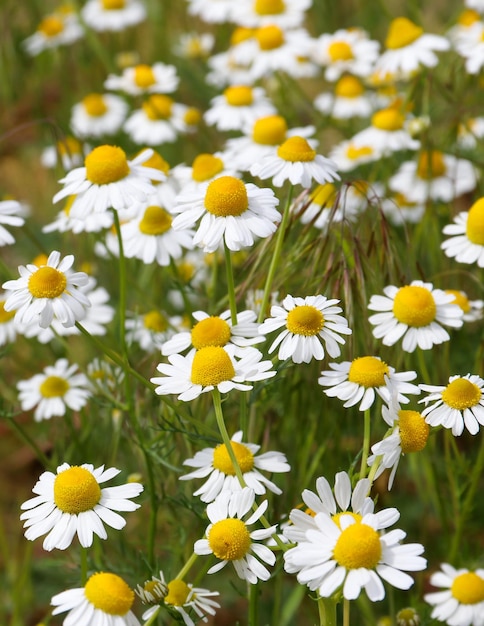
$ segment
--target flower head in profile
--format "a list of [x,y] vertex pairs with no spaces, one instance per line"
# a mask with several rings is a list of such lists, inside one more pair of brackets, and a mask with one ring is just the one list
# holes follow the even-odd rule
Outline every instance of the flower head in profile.
[[218,498],[207,506],[207,513],[210,523],[206,530],[205,538],[195,542],[194,549],[195,553],[201,555],[213,554],[220,561],[208,570],[209,574],[219,571],[231,561],[238,576],[251,584],[256,584],[260,579],[264,581],[270,579],[270,573],[264,564],[273,565],[276,559],[274,553],[266,546],[258,542],[269,538],[275,532],[275,526],[251,531],[247,528],[259,520],[267,508],[268,501],[262,502],[250,516],[246,518],[254,503],[255,495],[253,490],[246,487],[240,491],[234,492],[223,491]]
[[127,28],[141,23],[146,17],[146,9],[144,3],[140,0],[88,0],[82,8],[81,13],[84,22],[91,28],[99,32],[114,31],[121,31]]
[[129,345],[135,341],[145,351],[152,352],[160,350],[163,345],[176,331],[180,326],[182,321],[180,317],[171,317],[164,312],[157,309],[152,309],[144,313],[132,314],[125,321],[126,335],[126,339]]
[[441,247],[447,257],[454,258],[458,262],[468,264],[477,264],[478,267],[484,268],[484,198],[480,198],[471,207],[468,212],[460,212],[454,219],[454,223],[444,226],[443,233],[451,236],[442,243]]
[[89,626],[93,624],[103,624],[103,626],[140,626],[140,622],[131,610],[135,597],[134,592],[122,578],[115,574],[104,572],[96,572],[90,576],[84,587],[67,590],[56,595],[52,598],[51,603],[54,607],[52,614],[68,613],[63,622],[64,626],[72,624],[79,626]]
[[463,311],[454,301],[453,296],[440,289],[435,289],[432,284],[417,280],[413,280],[410,284],[399,288],[395,286],[388,286],[384,288],[384,296],[372,295],[368,307],[371,311],[378,311],[375,315],[370,316],[369,321],[374,327],[373,334],[376,338],[381,339],[384,345],[392,346],[402,338],[402,349],[408,352],[413,352],[418,347],[423,350],[429,350],[434,345],[447,341],[451,338],[442,325],[459,328],[463,325]]
[[47,15],[40,21],[34,33],[21,43],[30,56],[36,56],[45,50],[57,48],[62,45],[68,45],[78,40],[83,37],[84,33],[83,29],[75,13],[71,11],[67,12],[58,11]]
[[210,108],[205,112],[204,117],[206,123],[210,126],[214,126],[221,131],[238,130],[240,131],[251,125],[258,119],[264,116],[276,114],[276,109],[267,96],[264,89],[260,87],[252,87],[248,85],[231,85],[225,89],[222,94],[214,97],[210,104]]
[[484,300],[470,300],[467,294],[463,290],[449,289],[445,289],[446,293],[451,293],[454,297],[453,302],[457,304],[462,309],[464,322],[474,322],[482,319],[484,312]]
[[120,76],[110,74],[104,83],[104,87],[109,90],[121,91],[134,96],[155,93],[170,93],[176,90],[179,82],[175,66],[157,62],[152,65],[142,64],[131,66],[125,69]]
[[130,501],[143,491],[143,486],[135,482],[113,487],[101,487],[101,485],[120,473],[119,469],[101,466],[95,469],[92,464],[83,464],[79,466],[71,466],[67,462],[57,467],[56,473],[47,471],[42,474],[33,489],[35,496],[21,505],[22,512],[20,519],[24,521],[25,537],[32,541],[45,534],[43,545],[44,550],[50,551],[55,548],[63,550],[70,546],[76,533],[82,547],[90,547],[93,542],[93,534],[98,535],[102,539],[107,539],[107,534],[103,523],[117,530],[122,529],[126,523],[125,519],[115,511],[135,511],[140,505]]
[[460,436],[465,428],[473,435],[478,433],[480,425],[484,425],[484,380],[477,375],[468,374],[464,376],[455,375],[449,377],[449,383],[445,386],[441,386],[421,384],[420,388],[429,394],[420,401],[424,403],[425,407],[422,413],[427,423],[433,426],[441,425],[445,428],[451,429],[454,436]]

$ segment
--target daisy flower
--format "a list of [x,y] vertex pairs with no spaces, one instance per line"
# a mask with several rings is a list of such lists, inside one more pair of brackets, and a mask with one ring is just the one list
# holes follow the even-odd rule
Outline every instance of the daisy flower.
[[109,94],[90,93],[72,108],[70,125],[74,133],[80,137],[100,137],[117,133],[125,119],[128,110],[128,106],[124,100],[118,96]]
[[47,328],[55,317],[66,327],[72,326],[86,316],[86,309],[91,305],[88,297],[83,293],[81,288],[88,283],[88,276],[83,272],[73,272],[71,268],[74,261],[74,255],[68,255],[61,259],[59,251],[52,251],[46,262],[39,267],[35,265],[19,266],[20,279],[10,280],[3,284],[3,288],[12,292],[4,303],[4,308],[6,312],[15,311],[15,322],[19,324],[28,324],[35,319],[42,328]]
[[142,64],[125,68],[120,76],[112,74],[109,75],[104,83],[104,87],[109,90],[120,91],[134,96],[148,94],[171,93],[177,89],[179,82],[177,71],[175,66],[157,62],[152,65]]
[[480,300],[470,300],[465,292],[460,290],[446,289],[445,292],[453,295],[454,297],[453,303],[458,304],[463,311],[463,318],[464,322],[473,322],[482,319],[484,311],[484,301]]
[[50,551],[54,548],[63,550],[70,546],[76,533],[82,547],[90,547],[93,542],[93,533],[105,540],[107,536],[103,523],[117,530],[122,529],[126,523],[125,519],[115,511],[135,511],[140,505],[129,501],[143,492],[143,485],[134,482],[114,487],[101,487],[101,485],[121,472],[115,468],[104,469],[103,465],[96,469],[90,463],[79,466],[70,466],[67,462],[57,467],[56,473],[47,471],[42,474],[32,490],[37,495],[21,505],[22,512],[20,519],[24,521],[25,537],[30,541],[46,534],[43,544],[45,550]]
[[234,7],[232,19],[238,25],[249,28],[254,28],[273,24],[281,28],[293,28],[301,25],[305,17],[305,13],[311,6],[313,0],[246,0],[246,1],[238,3]]
[[131,610],[135,597],[134,592],[122,578],[115,574],[104,572],[97,572],[90,576],[84,587],[67,590],[56,595],[51,600],[51,605],[55,607],[52,612],[53,615],[68,612],[63,622],[64,626],[68,626],[74,623],[78,626],[89,626],[93,624],[103,624],[103,626],[140,626],[140,623]]
[[478,140],[481,140],[484,136],[484,117],[480,116],[473,117],[459,123],[457,131],[457,145],[465,149],[474,149],[478,144]]
[[467,9],[463,9],[458,16],[454,26],[453,24],[445,34],[455,48],[458,42],[465,40],[469,33],[469,29],[481,20],[481,15],[474,9],[469,8]]
[[445,428],[451,429],[454,436],[460,436],[465,428],[473,435],[477,434],[480,425],[484,425],[484,380],[477,375],[468,374],[464,376],[454,375],[449,378],[449,383],[445,386],[440,386],[421,384],[420,389],[430,393],[419,402],[425,402],[425,407],[422,413],[427,423],[433,426],[441,425]]
[[146,16],[146,9],[143,3],[139,0],[88,0],[81,10],[81,16],[86,25],[98,32],[113,31],[121,31],[127,28],[138,24],[145,20]]
[[83,37],[84,33],[75,13],[69,12],[65,13],[57,12],[48,15],[41,20],[37,27],[35,33],[23,41],[22,45],[30,56],[36,56],[46,49],[53,49],[61,45],[67,45],[72,43]]
[[91,389],[95,392],[103,393],[103,391],[107,391],[112,395],[116,396],[119,392],[124,376],[123,370],[108,360],[96,357],[87,366],[87,374]]
[[[212,502],[223,491],[240,491],[241,487],[234,467],[225,444],[220,444],[214,448],[206,448],[196,453],[193,458],[185,460],[183,464],[197,469],[180,477],[180,480],[190,480],[194,478],[206,478],[205,483],[192,495],[199,496],[202,502]],[[267,489],[279,495],[283,492],[271,481],[258,470],[274,473],[291,471],[284,454],[279,452],[268,452],[258,455],[259,445],[251,443],[242,443],[242,431],[238,431],[231,437],[231,445],[246,484],[257,495],[264,495]]]
[[370,143],[364,144],[361,142],[356,143],[352,140],[345,140],[334,146],[330,151],[329,157],[334,163],[338,171],[345,172],[351,171],[359,166],[373,161],[379,159],[379,153],[374,149]]
[[71,207],[71,217],[82,219],[91,213],[104,212],[111,208],[118,210],[126,209],[140,204],[154,191],[152,181],[163,181],[166,177],[161,170],[142,166],[152,155],[151,150],[146,150],[136,156],[132,161],[128,160],[124,151],[120,147],[109,145],[102,145],[91,151],[84,160],[84,167],[75,168],[59,181],[65,185],[53,198],[54,203],[70,195],[77,195]]
[[334,87],[334,94],[330,93],[323,93],[317,96],[314,100],[314,107],[323,113],[331,116],[336,119],[350,119],[354,117],[366,117],[370,116],[373,110],[373,104],[365,92],[365,88],[362,82],[354,76],[350,75],[345,75],[338,80]]
[[45,168],[52,169],[61,164],[63,169],[68,171],[83,164],[85,148],[87,148],[76,138],[68,135],[57,141],[55,145],[48,146],[42,151],[40,159],[42,164]]
[[348,327],[347,320],[339,314],[342,310],[337,299],[328,299],[323,295],[309,296],[302,298],[289,295],[284,298],[282,306],[276,305],[271,307],[270,318],[266,319],[259,327],[259,333],[264,334],[283,328],[269,348],[269,354],[279,347],[278,356],[280,360],[290,359],[295,363],[309,363],[312,359],[321,360],[325,357],[325,348],[329,355],[334,358],[341,354],[339,344],[344,344],[345,340],[340,335],[349,335],[353,332]]
[[407,74],[416,71],[422,66],[427,67],[435,67],[439,61],[435,51],[447,51],[450,47],[450,42],[445,37],[424,33],[423,29],[404,16],[393,19],[390,24],[385,43],[386,50],[381,55],[376,62],[375,72],[383,75],[401,72]]
[[174,54],[183,58],[191,60],[196,59],[207,59],[209,56],[215,44],[215,39],[212,33],[205,33],[192,32],[188,33],[180,33],[174,46],[173,49]]
[[13,244],[16,241],[9,231],[4,228],[3,224],[10,226],[19,227],[24,225],[25,221],[23,216],[24,210],[20,202],[13,200],[0,201],[0,247]]
[[284,553],[285,569],[291,573],[297,572],[297,579],[301,584],[305,584],[312,590],[317,590],[321,597],[330,597],[339,589],[346,600],[357,599],[363,588],[371,602],[380,601],[386,596],[382,580],[387,582],[398,589],[409,589],[415,580],[404,571],[418,571],[426,568],[426,560],[421,555],[424,549],[421,544],[400,544],[405,535],[402,530],[396,529],[389,531],[385,530],[397,521],[400,515],[396,509],[386,509],[375,513],[366,513],[358,518],[352,514],[343,514],[335,519],[324,513],[315,514],[314,521],[317,528],[308,530],[304,539],[299,542],[297,546]]
[[468,212],[460,212],[454,219],[454,223],[445,226],[442,232],[446,235],[452,235],[446,240],[440,245],[446,256],[450,258],[455,258],[457,262],[469,264],[477,263],[478,267],[484,267],[484,198],[480,198],[471,207]]
[[384,345],[392,346],[402,338],[402,349],[408,352],[413,352],[418,347],[423,350],[431,349],[435,345],[448,341],[450,337],[442,325],[460,328],[463,323],[463,312],[458,305],[454,304],[452,295],[440,289],[434,289],[433,285],[416,279],[409,284],[400,288],[393,286],[384,287],[384,296],[376,295],[371,296],[368,309],[379,312],[369,317],[369,322],[374,326],[373,334],[376,338],[381,339]]
[[67,359],[58,359],[53,366],[47,366],[41,374],[36,374],[31,379],[17,382],[17,388],[19,392],[19,399],[23,411],[28,411],[35,407],[34,420],[39,421],[55,416],[64,416],[67,408],[77,412],[85,406],[91,394],[87,377],[83,374],[78,372],[77,364],[69,365]]
[[455,47],[459,55],[465,59],[465,67],[468,74],[475,75],[479,73],[484,65],[484,42],[483,38],[484,32],[484,23],[481,21],[476,21],[473,25],[466,29],[466,35],[455,42]]
[[362,356],[350,361],[329,364],[330,370],[322,371],[318,383],[322,386],[328,388],[323,390],[328,397],[336,397],[343,401],[345,409],[359,403],[359,410],[364,411],[370,408],[374,403],[377,395],[381,397],[383,401],[388,403],[392,399],[388,384],[392,384],[392,393],[397,394],[398,401],[402,403],[408,403],[407,394],[420,394],[419,387],[409,382],[417,377],[416,371],[398,372],[378,357],[374,356]]
[[54,220],[42,228],[42,232],[46,233],[53,232],[70,232],[77,234],[84,232],[99,232],[103,230],[110,229],[114,223],[114,217],[112,212],[96,213],[90,213],[81,219],[73,218],[71,214],[71,208],[77,196],[73,195],[68,197],[61,211],[60,210]]
[[431,618],[444,622],[450,626],[482,626],[484,622],[484,569],[477,569],[473,571],[463,568],[457,569],[447,563],[442,563],[440,571],[434,572],[430,578],[430,584],[442,590],[425,594],[423,599],[433,607]]
[[203,393],[208,392],[216,388],[222,393],[227,393],[234,389],[245,391],[252,389],[253,385],[248,383],[273,377],[276,373],[272,368],[272,361],[262,361],[262,353],[254,347],[246,347],[241,358],[235,358],[236,347],[228,343],[225,347],[215,346],[208,346],[192,351],[186,356],[175,354],[168,356],[169,364],[159,363],[156,369],[164,376],[151,378],[151,382],[156,385],[155,393],[159,395],[178,394],[178,400],[189,401],[195,399]]
[[314,43],[312,54],[314,61],[325,68],[325,79],[331,82],[338,80],[345,73],[361,77],[369,76],[373,70],[379,51],[379,43],[370,39],[365,31],[359,28],[353,29],[341,29],[332,34],[323,34]]
[[10,311],[6,311],[4,307],[8,295],[4,292],[0,292],[0,347],[8,343],[13,343],[16,339],[18,327],[14,320],[15,314],[15,310]]
[[205,185],[199,192],[191,194],[179,194],[173,213],[179,213],[172,223],[174,230],[190,228],[201,218],[200,223],[193,239],[193,245],[202,247],[205,252],[215,252],[223,241],[229,250],[236,251],[250,247],[254,244],[255,238],[265,238],[274,233],[281,218],[280,213],[275,209],[279,201],[271,188],[260,188],[250,182],[246,184],[239,179],[231,176],[222,176]]
[[209,574],[217,572],[226,566],[228,562],[232,562],[237,575],[251,584],[255,584],[260,580],[267,581],[270,577],[270,573],[264,564],[274,565],[276,558],[273,552],[266,546],[256,542],[270,538],[277,526],[256,530],[250,532],[248,527],[258,521],[267,509],[268,501],[263,501],[249,517],[244,520],[254,504],[255,495],[253,490],[247,487],[237,492],[231,492],[223,491],[216,500],[209,504],[206,510],[210,523],[205,532],[205,538],[194,542],[194,552],[199,555],[213,554],[220,561],[208,570]]
[[160,350],[164,344],[176,331],[180,326],[181,318],[175,317],[170,317],[155,308],[143,314],[135,315],[126,319],[125,325],[126,331],[126,341],[130,344],[134,342],[138,343],[142,350],[152,352]]
[[232,155],[227,155],[227,152],[222,153],[218,152],[213,154],[207,153],[201,153],[197,155],[193,161],[191,166],[180,164],[174,167],[172,171],[173,177],[179,189],[183,189],[184,193],[191,193],[200,189],[206,183],[208,183],[222,176],[230,176],[239,177],[237,169],[234,165]]
[[202,20],[208,23],[216,23],[218,24],[232,21],[232,14],[234,6],[233,0],[188,0],[188,12],[190,15],[197,16]]
[[247,85],[232,85],[224,90],[223,94],[214,97],[211,101],[209,109],[204,114],[204,120],[210,126],[214,126],[220,131],[241,130],[252,125],[255,121],[261,117],[277,113],[275,108],[266,95],[265,90],[260,87],[251,87]]
[[381,208],[383,213],[393,225],[400,226],[407,223],[419,223],[425,213],[426,208],[424,203],[413,202],[404,194],[396,192],[381,200]]
[[187,128],[184,118],[188,108],[184,105],[177,103],[170,97],[164,94],[155,93],[151,95],[142,104],[141,108],[133,112],[124,123],[123,130],[136,143],[140,145],[157,146],[166,143],[174,142],[180,133],[185,132]]

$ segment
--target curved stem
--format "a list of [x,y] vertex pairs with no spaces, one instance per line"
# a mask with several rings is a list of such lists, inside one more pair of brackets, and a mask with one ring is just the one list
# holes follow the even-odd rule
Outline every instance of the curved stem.
[[233,448],[224,422],[220,392],[216,387],[212,392],[213,401],[214,403],[215,415],[217,423],[223,442],[226,447],[228,453],[236,475],[241,486],[243,488],[247,486]]
[[175,579],[183,579],[184,577],[191,568],[195,562],[198,556],[196,553],[192,553],[192,554],[188,560],[176,576]]
[[224,247],[227,281],[228,295],[230,307],[232,325],[235,326],[237,323],[237,309],[235,293],[235,289],[232,262],[231,253],[224,240]]

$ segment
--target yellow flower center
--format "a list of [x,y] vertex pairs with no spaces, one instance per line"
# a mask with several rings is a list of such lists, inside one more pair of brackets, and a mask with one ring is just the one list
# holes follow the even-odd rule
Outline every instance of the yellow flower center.
[[281,47],[284,42],[284,33],[277,25],[268,25],[267,26],[261,27],[256,30],[255,36],[261,50],[272,50]]
[[98,117],[103,115],[107,112],[107,107],[101,94],[92,93],[86,96],[82,101],[84,108],[88,115],[94,117]]
[[318,186],[311,196],[312,202],[317,205],[323,207],[332,206],[336,197],[337,191],[336,187],[330,183],[326,183],[326,184]]
[[156,83],[156,79],[152,68],[148,65],[144,64],[139,64],[134,69],[134,81],[137,86],[141,88],[148,88]]
[[423,327],[428,325],[436,318],[436,306],[435,301],[430,291],[425,287],[413,285],[408,285],[399,289],[394,299],[393,309],[393,313],[398,321],[412,327]]
[[[217,469],[226,475],[235,476],[236,474],[235,468],[229,455],[227,447],[225,444],[220,444],[215,448],[213,458],[213,467]],[[254,457],[251,451],[246,445],[233,441],[232,440],[231,446],[236,458],[242,473],[250,472],[254,466]]]
[[368,388],[373,387],[381,387],[385,385],[385,381],[384,376],[389,374],[389,367],[384,361],[372,356],[365,356],[354,359],[350,366],[348,377],[349,381]]
[[388,131],[393,131],[402,130],[404,123],[404,116],[396,108],[389,107],[378,111],[372,116],[371,121],[372,126],[378,129]]
[[340,524],[340,520],[343,515],[350,515],[357,523],[361,522],[362,516],[361,514],[347,511],[343,511],[335,514],[331,516],[331,518],[336,525],[340,528],[341,528]]
[[456,576],[451,587],[451,591],[454,598],[458,600],[459,603],[467,605],[476,604],[484,601],[484,579],[472,571]]
[[54,37],[60,33],[64,30],[64,22],[59,18],[55,16],[47,16],[42,20],[38,26],[37,30],[47,37]]
[[96,148],[85,158],[86,178],[94,184],[99,185],[114,183],[126,177],[130,172],[126,154],[122,149],[116,146],[104,145]]
[[200,122],[201,118],[201,114],[199,109],[195,107],[190,107],[185,111],[183,119],[185,123],[189,126],[195,126]]
[[253,28],[242,27],[240,26],[235,28],[230,38],[230,46],[235,46],[249,39],[253,36],[254,32]]
[[481,198],[472,205],[468,213],[466,228],[466,234],[469,240],[474,244],[484,246],[484,198]]
[[415,208],[418,206],[416,202],[411,202],[407,197],[402,194],[397,192],[393,195],[393,199],[397,206],[401,208],[405,208],[406,210],[410,210]]
[[4,308],[5,300],[1,300],[0,303],[0,324],[4,324],[10,321],[15,315],[16,311],[11,311],[7,312]]
[[150,158],[143,162],[143,167],[153,168],[158,170],[164,173],[165,175],[169,173],[170,168],[169,164],[158,152],[154,151]]
[[194,276],[196,269],[195,267],[191,262],[183,261],[179,263],[178,262],[177,267],[178,276],[183,282],[188,283]]
[[192,178],[197,182],[203,182],[212,179],[224,169],[224,162],[220,158],[208,153],[204,153],[199,155],[194,159],[192,167]]
[[59,297],[65,291],[67,284],[67,280],[65,274],[54,268],[49,266],[42,266],[30,276],[28,283],[28,289],[34,298],[47,298],[51,299]]
[[158,120],[169,119],[172,111],[173,101],[171,97],[161,94],[154,94],[145,102],[142,105],[143,110],[148,118],[154,121]]
[[153,205],[146,208],[142,219],[139,224],[139,228],[140,232],[146,235],[157,236],[166,233],[171,227],[172,221],[172,217],[165,209],[159,206]]
[[110,615],[123,616],[127,614],[130,610],[134,601],[135,595],[125,581],[115,574],[100,572],[91,576],[85,585],[84,592],[87,599],[95,608]]
[[229,324],[224,320],[217,316],[211,316],[200,321],[194,326],[191,332],[191,338],[192,344],[197,350],[209,346],[214,346],[223,347],[229,342],[231,335],[231,330]]
[[341,78],[337,83],[335,87],[335,92],[336,96],[340,97],[349,98],[356,98],[360,96],[364,93],[364,87],[360,80],[353,76],[348,75]]
[[231,106],[250,106],[253,102],[253,92],[251,87],[243,85],[228,87],[224,92],[224,96],[227,103]]
[[288,312],[286,325],[288,330],[292,333],[305,336],[311,336],[316,335],[320,332],[324,325],[325,321],[324,317],[320,310],[310,305],[301,305],[295,307],[290,311]]
[[223,348],[218,346],[207,346],[200,349],[195,353],[192,365],[191,376],[191,382],[196,385],[209,386],[215,386],[224,381],[231,380],[235,375],[235,369],[229,356]]
[[328,53],[330,57],[333,62],[342,61],[346,61],[350,60],[354,58],[353,52],[350,44],[344,41],[334,41],[329,45],[328,49]]
[[68,382],[63,378],[56,376],[49,376],[44,380],[40,386],[39,390],[41,394],[44,398],[61,397],[65,395],[69,388]]
[[477,22],[481,19],[480,14],[476,11],[471,9],[467,9],[462,11],[458,18],[457,23],[462,26],[468,27]]
[[447,289],[445,292],[454,296],[453,304],[457,304],[466,314],[471,310],[471,306],[469,301],[466,295],[462,292],[458,290]]
[[343,567],[347,569],[355,569],[362,568],[371,569],[375,568],[381,558],[382,550],[379,534],[371,527],[365,524],[359,523],[355,523],[343,530],[336,543],[333,553],[334,559]]
[[346,157],[351,160],[356,160],[363,157],[369,156],[373,154],[373,149],[369,146],[356,146],[350,143],[346,150]]
[[458,378],[450,382],[442,393],[442,400],[453,409],[461,411],[472,407],[478,405],[482,397],[482,390],[475,384],[465,378]]
[[214,555],[221,560],[237,560],[243,558],[249,550],[251,545],[251,541],[249,532],[243,521],[235,518],[230,518],[216,522],[212,526],[207,537],[209,545]]
[[420,154],[417,167],[417,174],[419,178],[426,180],[443,176],[446,172],[446,167],[442,152],[434,150],[435,151],[427,151]]
[[174,579],[167,584],[168,592],[164,599],[165,604],[169,604],[175,606],[183,606],[186,601],[188,596],[190,592],[190,589],[186,583],[182,580],[178,579]]
[[277,155],[284,160],[292,162],[305,162],[314,161],[317,152],[313,150],[305,138],[298,136],[294,136],[289,138],[282,144],[281,144],[277,150]]
[[76,466],[72,466],[57,475],[54,482],[54,501],[57,507],[65,513],[72,514],[78,514],[85,511],[92,510],[99,501],[101,497],[101,490],[99,485],[92,473],[83,467]]
[[111,10],[120,10],[125,8],[125,0],[102,0],[103,9],[108,11]]
[[385,43],[386,48],[391,49],[398,49],[409,45],[418,39],[423,33],[423,29],[415,24],[410,20],[404,17],[400,17],[393,20],[390,24]]
[[207,210],[214,215],[219,217],[236,216],[242,215],[248,208],[248,200],[247,191],[245,185],[241,180],[231,176],[223,176],[209,183],[206,191],[204,203]]
[[155,310],[153,310],[145,314],[143,318],[143,324],[145,328],[149,330],[157,333],[167,331],[168,325],[166,318],[162,314]]
[[152,595],[156,599],[154,601],[164,599],[165,594],[164,587],[158,580],[149,580],[144,583],[143,587],[144,591]]
[[284,118],[279,115],[271,115],[258,119],[255,123],[253,129],[252,138],[254,142],[263,145],[269,145],[273,146],[282,144],[286,137],[287,129],[287,124]]
[[67,136],[60,140],[56,144],[56,148],[61,156],[70,155],[80,154],[82,151],[82,145],[78,140],[71,136]]
[[430,426],[425,421],[425,420],[419,412],[411,410],[400,410],[398,413],[398,420],[400,433],[401,447],[403,453],[408,453],[421,451],[426,445],[430,430]]
[[254,10],[257,14],[262,16],[280,14],[285,11],[285,3],[281,0],[255,0],[254,6]]

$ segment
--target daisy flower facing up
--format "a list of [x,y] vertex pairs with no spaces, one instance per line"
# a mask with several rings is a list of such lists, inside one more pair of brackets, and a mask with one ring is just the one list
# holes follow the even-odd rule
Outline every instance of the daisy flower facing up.
[[268,539],[275,531],[276,526],[250,532],[248,528],[262,517],[268,505],[267,501],[262,502],[247,520],[243,519],[251,509],[255,499],[254,491],[249,488],[245,488],[240,491],[232,493],[226,491],[222,492],[216,500],[208,505],[206,510],[210,523],[206,530],[206,538],[196,541],[194,545],[195,554],[202,555],[214,554],[220,561],[208,570],[209,574],[217,572],[226,566],[228,562],[232,562],[238,577],[254,585],[260,580],[267,581],[270,577],[270,573],[263,563],[274,565],[276,558],[272,551],[266,546],[255,542]]
[[322,387],[329,387],[323,391],[328,397],[336,397],[343,401],[345,409],[359,403],[359,410],[364,411],[370,408],[378,395],[386,402],[390,402],[391,396],[388,384],[392,384],[392,392],[396,393],[398,401],[402,403],[410,402],[404,395],[409,394],[420,394],[419,387],[409,382],[417,377],[417,372],[411,371],[397,373],[394,368],[388,365],[378,357],[372,356],[363,356],[350,361],[329,364],[331,370],[321,372],[321,376],[317,381]]
[[245,348],[242,358],[235,358],[235,349],[233,345],[228,344],[224,347],[214,346],[207,346],[191,352],[185,357],[178,354],[173,354],[168,357],[170,364],[158,363],[157,370],[164,376],[151,378],[151,382],[156,385],[155,393],[159,395],[178,394],[178,399],[185,401],[193,400],[203,393],[211,391],[216,388],[222,393],[227,393],[234,389],[245,391],[252,389],[253,385],[246,383],[263,380],[273,377],[276,373],[272,368],[272,361],[262,361],[262,353],[257,349],[250,347]]
[[193,239],[193,245],[202,247],[205,252],[215,252],[223,241],[229,250],[236,251],[253,246],[255,238],[265,238],[274,233],[281,218],[280,214],[275,208],[279,201],[272,190],[268,188],[260,188],[251,183],[246,183],[232,176],[223,176],[214,180],[198,192],[191,194],[180,194],[173,209],[173,213],[180,213],[174,220],[172,225],[175,230],[190,228],[201,218],[200,224]]
[[36,319],[42,328],[47,328],[55,317],[66,327],[74,326],[76,321],[82,320],[86,315],[86,309],[91,305],[88,297],[83,293],[81,288],[88,283],[88,276],[83,272],[73,272],[71,268],[74,261],[74,255],[68,255],[61,260],[60,252],[52,251],[45,264],[40,266],[29,264],[25,266],[19,266],[20,279],[10,280],[3,284],[3,288],[12,292],[4,303],[4,310],[8,312],[15,311],[15,322],[19,324],[28,324]]
[[93,624],[103,624],[103,626],[140,626],[140,623],[131,610],[135,597],[134,592],[122,578],[115,574],[103,572],[97,572],[90,576],[84,587],[67,590],[54,596],[50,603],[55,607],[52,612],[53,615],[68,612],[63,622],[64,626],[72,624],[79,626],[89,626]]
[[425,409],[421,412],[427,423],[433,426],[441,425],[446,428],[451,429],[454,436],[460,436],[465,428],[473,435],[477,434],[480,425],[484,425],[484,380],[476,375],[467,374],[466,376],[450,376],[448,386],[438,386],[421,384],[420,388],[430,394],[419,402],[425,402]]
[[313,520],[317,528],[307,530],[305,538],[295,547],[284,553],[285,569],[291,573],[298,572],[297,577],[299,582],[318,592],[321,597],[331,597],[336,591],[341,590],[343,597],[348,600],[357,599],[363,588],[371,602],[379,601],[386,597],[382,579],[398,589],[409,589],[415,580],[403,571],[418,571],[426,568],[426,560],[421,555],[424,549],[421,544],[400,544],[406,533],[399,529],[385,530],[399,519],[399,512],[395,509],[386,509],[376,513],[367,513],[358,518],[352,514],[343,514],[335,519],[324,513],[318,513]]
[[102,484],[121,472],[115,468],[104,469],[103,465],[96,469],[90,463],[75,467],[65,463],[57,467],[56,474],[47,471],[42,474],[33,489],[36,496],[21,505],[22,512],[20,519],[24,521],[25,537],[29,540],[34,540],[47,533],[42,547],[49,552],[54,548],[63,550],[70,546],[76,533],[83,547],[91,547],[94,533],[102,539],[107,539],[107,534],[103,523],[117,530],[123,529],[127,521],[115,511],[135,511],[140,505],[129,501],[143,492],[143,486],[135,482],[113,487],[100,488]]
[[144,4],[139,0],[90,0],[81,8],[81,14],[84,21],[88,26],[95,30],[100,32],[109,31],[121,31],[128,27],[141,23],[146,17],[146,10]]
[[120,128],[127,114],[128,106],[124,100],[118,96],[107,94],[91,93],[86,96],[77,104],[73,107],[71,116],[70,125],[76,135],[80,137],[100,137],[115,134]]
[[269,349],[269,355],[279,346],[278,357],[282,361],[291,358],[294,363],[309,363],[312,359],[323,360],[326,350],[333,359],[341,354],[339,344],[344,344],[345,340],[340,335],[349,335],[353,332],[348,327],[347,320],[339,314],[342,310],[337,299],[328,300],[325,296],[319,295],[302,298],[288,295],[282,302],[282,306],[276,305],[271,307],[271,317],[265,320],[258,329],[261,334],[269,333],[284,327],[282,331],[276,338]]
[[442,590],[440,591],[426,594],[423,599],[433,607],[431,617],[446,623],[450,626],[481,626],[484,622],[484,569],[477,569],[473,572],[463,568],[457,569],[447,563],[441,563],[441,570],[432,574],[430,578],[430,584]]
[[[195,457],[185,460],[183,464],[197,469],[181,477],[180,480],[190,480],[194,478],[207,478],[206,482],[192,495],[199,496],[202,502],[212,502],[223,491],[240,491],[241,487],[234,467],[225,444],[220,444],[215,448],[206,448],[196,453]],[[284,454],[279,452],[267,452],[257,456],[260,446],[252,443],[242,443],[242,431],[237,431],[231,439],[231,446],[235,455],[247,486],[252,489],[256,495],[264,495],[267,489],[277,494],[283,493],[274,483],[261,474],[259,470],[274,473],[291,471]]]
[[444,241],[441,246],[446,256],[450,258],[455,258],[457,262],[469,264],[477,263],[478,267],[484,267],[484,198],[480,198],[471,207],[469,211],[459,213],[454,219],[454,223],[444,227],[443,232],[446,235],[451,235],[451,237]]
[[130,208],[139,205],[155,190],[152,181],[163,181],[166,177],[162,171],[154,168],[144,167],[144,163],[152,156],[152,150],[146,150],[137,155],[132,161],[128,160],[124,151],[120,147],[109,145],[102,145],[91,151],[84,160],[84,167],[76,168],[68,173],[60,182],[64,184],[64,188],[55,194],[53,199],[54,203],[70,195],[76,195],[69,214],[74,218],[83,218],[91,213],[104,212],[111,208],[118,210]]
[[215,126],[220,131],[241,130],[252,125],[255,121],[261,117],[276,114],[275,108],[266,95],[264,89],[259,87],[253,88],[247,85],[234,85],[225,89],[223,94],[216,96],[212,99],[210,107],[204,114],[204,119],[209,126]]
[[174,101],[171,97],[164,94],[152,94],[142,104],[141,108],[130,115],[124,124],[123,129],[135,143],[142,145],[156,146],[166,143],[174,142],[180,133],[186,131],[187,127],[184,118],[187,111],[187,107]]
[[384,287],[384,296],[376,295],[371,296],[368,308],[379,313],[369,317],[369,322],[374,326],[373,335],[377,338],[382,339],[383,344],[389,346],[393,345],[403,338],[402,349],[408,352],[412,352],[418,347],[424,350],[431,349],[433,345],[440,344],[450,339],[448,332],[443,328],[442,324],[456,328],[460,328],[463,323],[463,311],[458,305],[453,303],[454,297],[440,289],[434,289],[431,283],[415,280],[411,284],[400,288],[393,286]]
[[315,42],[312,54],[313,59],[325,68],[325,79],[331,82],[336,81],[345,73],[363,77],[370,75],[378,56],[379,46],[378,42],[370,40],[366,32],[357,28],[347,30],[341,29],[332,34],[323,34]]
[[10,226],[19,227],[24,225],[25,221],[23,216],[24,210],[22,206],[18,201],[12,200],[6,200],[4,201],[0,201],[0,247],[3,246],[15,243],[14,237],[4,228],[3,224]]
[[152,93],[170,93],[176,90],[179,82],[175,66],[165,64],[160,62],[152,65],[141,64],[127,68],[123,72],[120,76],[110,74],[104,83],[104,87],[109,90],[121,91],[133,96]]
[[91,395],[89,382],[86,376],[78,371],[77,364],[70,365],[66,359],[60,359],[52,366],[47,366],[41,374],[37,374],[28,380],[18,382],[19,399],[23,411],[28,411],[35,407],[34,420],[39,421],[55,416],[64,416],[67,408],[77,411],[86,405],[87,401]]

